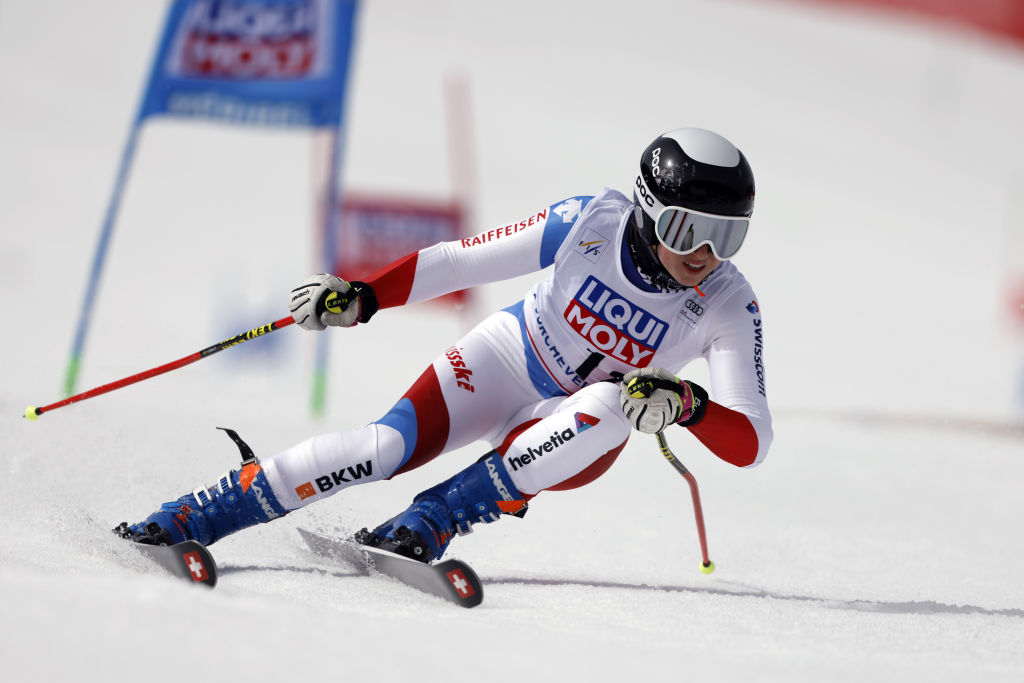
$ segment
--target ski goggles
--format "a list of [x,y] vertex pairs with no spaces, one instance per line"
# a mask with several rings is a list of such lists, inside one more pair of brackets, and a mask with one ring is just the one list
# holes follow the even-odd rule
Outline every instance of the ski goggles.
[[683,255],[691,253],[707,243],[718,260],[726,260],[735,255],[743,243],[749,224],[749,217],[730,217],[704,213],[680,207],[670,206],[661,209],[655,223],[655,233],[660,243],[673,253]]

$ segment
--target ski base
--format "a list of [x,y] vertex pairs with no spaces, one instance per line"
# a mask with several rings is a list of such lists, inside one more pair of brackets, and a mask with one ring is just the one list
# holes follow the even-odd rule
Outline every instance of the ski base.
[[459,606],[469,608],[479,605],[483,599],[483,587],[478,576],[470,566],[460,560],[450,559],[434,564],[427,564],[393,553],[362,545],[350,540],[334,538],[300,528],[297,530],[313,552],[323,557],[340,560],[357,568],[367,574],[374,572],[388,576],[416,589],[444,599]]
[[205,585],[211,588],[217,584],[217,566],[212,556],[204,545],[192,540],[188,540],[168,546],[146,544],[129,541],[133,547],[169,573],[192,582]]

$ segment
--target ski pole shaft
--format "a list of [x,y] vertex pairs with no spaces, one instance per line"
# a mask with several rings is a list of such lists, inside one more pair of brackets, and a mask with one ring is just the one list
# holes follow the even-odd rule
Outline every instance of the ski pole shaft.
[[252,329],[179,359],[69,397],[42,407],[29,406],[23,416],[33,421],[44,413],[78,402],[101,395],[180,368],[219,352],[294,323],[294,319],[290,316]]
[[710,560],[708,551],[705,526],[698,486],[695,478],[689,471],[675,456],[668,444],[663,432],[657,432],[656,437],[663,456],[686,480],[690,489],[698,534],[702,555],[702,561],[701,572],[708,574],[714,571],[714,563]]

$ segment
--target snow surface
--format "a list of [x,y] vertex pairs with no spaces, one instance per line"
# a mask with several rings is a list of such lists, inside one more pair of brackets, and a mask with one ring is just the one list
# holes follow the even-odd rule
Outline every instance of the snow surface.
[[[688,491],[648,437],[636,435],[609,474],[583,490],[539,496],[526,519],[493,524],[453,543],[451,554],[472,563],[488,585],[483,606],[463,611],[379,578],[358,578],[309,554],[294,529],[300,526],[343,533],[384,520],[419,491],[479,457],[480,448],[464,449],[392,482],[369,485],[212,546],[223,576],[215,592],[196,589],[154,572],[106,531],[119,521],[136,519],[236,464],[235,448],[215,427],[234,426],[262,456],[272,454],[312,434],[364,424],[383,413],[437,353],[486,312],[516,300],[533,277],[483,288],[474,307],[457,316],[426,305],[382,314],[369,326],[332,332],[328,414],[316,419],[307,411],[314,337],[292,327],[174,373],[29,421],[19,418],[26,405],[56,401],[100,221],[163,17],[163,3],[134,0],[0,2],[0,290],[7,329],[2,336],[0,520],[0,663],[6,680],[539,680],[1024,681],[1024,406],[1024,358],[1005,284],[1023,273],[1024,50],[937,24],[918,25],[896,17],[762,1],[569,2],[369,1],[362,12],[349,106],[346,188],[439,197],[452,193],[442,92],[451,76],[468,82],[478,171],[472,186],[479,228],[502,224],[566,196],[629,186],[637,152],[657,133],[683,124],[715,128],[741,145],[758,174],[758,204],[753,231],[737,262],[755,285],[764,311],[776,442],[762,467],[740,472],[718,461],[682,431],[669,440],[701,484],[715,574],[703,576]],[[286,291],[315,267],[312,202],[322,140],[310,134],[152,121],[142,137],[106,269],[78,388],[84,390],[177,358],[282,315]]]

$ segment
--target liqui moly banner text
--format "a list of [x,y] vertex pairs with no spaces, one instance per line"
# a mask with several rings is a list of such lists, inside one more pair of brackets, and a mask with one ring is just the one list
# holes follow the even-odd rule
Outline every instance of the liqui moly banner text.
[[340,125],[354,26],[356,0],[177,0],[172,4],[139,114],[139,120],[155,115],[205,118],[260,125],[318,127]]
[[608,287],[594,276],[589,276],[569,304],[564,313],[565,319],[574,330],[601,351],[638,368],[646,367],[660,345],[668,324]]

